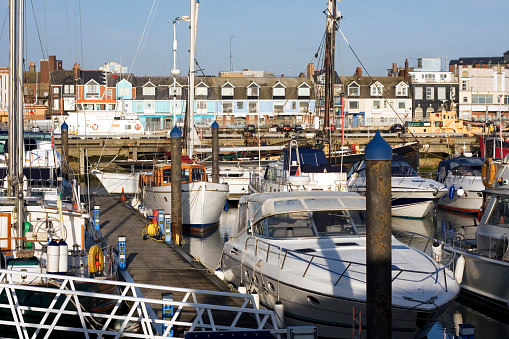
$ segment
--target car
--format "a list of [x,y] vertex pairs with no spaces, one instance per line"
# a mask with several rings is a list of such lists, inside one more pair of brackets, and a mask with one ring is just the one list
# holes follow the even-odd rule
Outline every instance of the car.
[[296,124],[292,129],[294,130],[292,131],[298,132],[303,130],[303,129],[302,125],[298,124]]
[[391,133],[402,132],[404,132],[405,129],[403,125],[399,124],[394,124],[389,128],[391,129],[389,129]]
[[291,131],[292,129],[292,127],[290,125],[286,124],[284,126],[283,124],[282,131]]
[[256,129],[256,128],[254,124],[248,124],[250,125],[246,125],[244,128],[245,133],[246,132],[249,132],[254,133]]

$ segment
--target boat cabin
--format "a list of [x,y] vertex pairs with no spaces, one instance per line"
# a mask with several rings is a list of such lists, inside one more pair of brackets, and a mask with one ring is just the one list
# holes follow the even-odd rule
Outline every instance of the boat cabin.
[[[158,164],[154,166],[151,174],[141,175],[140,178],[140,184],[147,186],[167,186],[171,185],[171,178],[172,168],[171,163],[166,163],[164,164]],[[207,181],[207,176],[205,166],[199,163],[195,163],[186,156],[182,156],[181,173],[181,183],[184,184],[195,182]]]
[[77,111],[108,111],[113,112],[117,111],[117,102],[114,100],[78,100],[76,104],[76,107]]

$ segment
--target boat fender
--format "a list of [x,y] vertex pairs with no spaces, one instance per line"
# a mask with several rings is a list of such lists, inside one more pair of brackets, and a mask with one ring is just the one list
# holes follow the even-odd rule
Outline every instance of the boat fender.
[[254,290],[251,294],[251,295],[253,298],[254,305],[253,306],[257,309],[261,308],[260,307],[260,302],[258,293],[255,291]]
[[67,273],[68,269],[68,246],[64,239],[61,239],[58,244],[59,248],[59,267],[58,272],[63,274]]
[[94,245],[89,249],[88,256],[88,267],[89,273],[93,273],[102,271],[104,268],[104,255],[101,249],[98,245]]
[[284,322],[284,306],[281,302],[280,300],[277,300],[274,306],[274,312],[276,316],[276,321],[278,328],[283,328],[285,327]]
[[238,293],[243,294],[247,294],[247,290],[246,286],[240,285],[237,290],[238,290]]
[[432,247],[432,250],[433,258],[436,262],[440,262],[443,253],[444,243],[443,241],[441,242],[434,240]]
[[454,185],[450,187],[449,192],[449,199],[451,199],[452,200],[454,196],[455,191],[455,187]]
[[457,195],[460,196],[460,197],[465,195],[465,192],[463,188],[461,186],[457,191]]
[[456,265],[454,273],[455,278],[460,285],[462,282],[465,266],[465,259],[464,255],[462,255],[457,259],[456,264]]
[[481,208],[483,207],[479,208],[477,217],[479,222],[480,221],[481,221],[483,214],[483,208]]
[[496,171],[496,167],[495,163],[492,158],[486,158],[482,166],[482,181],[486,188],[487,187],[491,187],[495,181]]
[[59,269],[59,247],[58,243],[54,240],[51,240],[47,247],[47,268],[46,266],[47,273],[58,273]]

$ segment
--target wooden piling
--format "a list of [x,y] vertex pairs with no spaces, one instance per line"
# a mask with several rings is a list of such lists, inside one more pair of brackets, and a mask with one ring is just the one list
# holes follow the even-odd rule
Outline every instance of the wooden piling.
[[178,245],[180,245],[182,241],[182,187],[181,178],[182,174],[181,172],[182,150],[182,132],[175,126],[170,133],[171,143],[171,217],[172,241]]

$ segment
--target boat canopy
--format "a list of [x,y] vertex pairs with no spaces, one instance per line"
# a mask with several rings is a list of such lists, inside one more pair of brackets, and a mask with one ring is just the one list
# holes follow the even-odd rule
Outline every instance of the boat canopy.
[[[298,162],[300,163],[302,172],[308,173],[337,172],[346,172],[346,168],[344,166],[334,165],[334,166],[329,164],[325,155],[324,151],[319,149],[305,148],[298,148],[299,160]],[[288,149],[284,149],[282,155],[285,168],[288,168]],[[297,161],[297,153],[294,148],[290,153],[291,157],[290,161],[292,162]],[[289,174],[294,175],[295,169]]]
[[285,192],[271,193],[253,194],[249,196],[245,196],[241,198],[240,204],[249,204],[249,221],[254,224],[260,220],[269,216],[295,212],[310,211],[331,211],[338,210],[343,211],[350,210],[365,211],[366,207],[366,203],[365,198],[356,193],[350,192],[325,192],[306,191],[304,192]]
[[457,170],[468,169],[476,170],[480,171],[484,161],[484,158],[480,157],[456,157],[458,158],[453,158],[441,161],[439,164],[439,171],[447,171],[457,169]]

